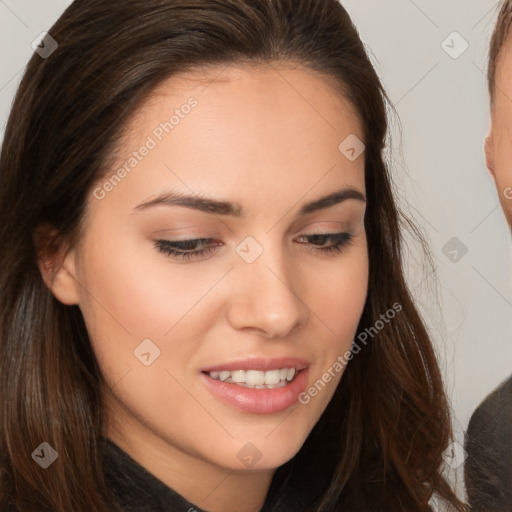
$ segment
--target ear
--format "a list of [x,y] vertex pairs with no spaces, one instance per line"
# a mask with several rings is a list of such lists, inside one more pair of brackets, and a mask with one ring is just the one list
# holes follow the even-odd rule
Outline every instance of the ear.
[[76,254],[74,250],[69,250],[67,244],[62,241],[56,229],[47,222],[38,226],[34,234],[34,241],[37,253],[37,263],[43,279],[45,283],[59,301],[67,305],[75,305],[79,303],[78,284],[76,277]]
[[485,152],[486,164],[487,168],[494,179],[495,179],[494,155],[494,146],[493,142],[492,131],[485,140]]

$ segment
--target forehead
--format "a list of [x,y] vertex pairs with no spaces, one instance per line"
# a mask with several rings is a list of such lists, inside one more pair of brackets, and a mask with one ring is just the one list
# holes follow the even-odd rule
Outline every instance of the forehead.
[[[271,197],[278,206],[280,201],[293,202],[304,196],[309,189],[331,189],[356,185],[364,192],[364,156],[352,162],[340,149],[343,141],[354,135],[362,141],[364,137],[361,122],[353,107],[333,82],[308,69],[274,65],[270,66],[223,67],[207,72],[195,72],[172,77],[161,83],[139,108],[127,126],[115,153],[116,161],[99,181],[104,182],[106,176],[123,166],[123,178],[103,201],[93,201],[92,210],[96,211],[100,205],[122,212],[140,202],[142,197],[149,197],[168,189],[234,198],[241,203],[249,202],[254,210],[258,201],[266,204]],[[143,158],[136,161],[132,156],[138,148],[144,149]],[[144,147],[151,138],[151,151]]]
[[[351,124],[354,132],[363,138],[363,124],[357,111],[343,93],[344,86],[333,76],[322,74],[302,65],[285,61],[277,61],[270,63],[242,63],[206,66],[177,74],[159,84],[136,111],[125,127],[122,141],[134,134],[136,138],[140,127],[146,125],[157,115],[160,119],[168,108],[181,105],[194,96],[198,101],[200,108],[194,111],[213,115],[219,113],[219,108],[223,109],[225,123],[234,123],[241,120],[235,117],[228,117],[230,112],[245,110],[254,113],[259,107],[261,112],[269,107],[283,107],[275,111],[288,109],[288,115],[291,119],[300,112],[315,117],[332,130],[337,130],[336,122],[343,119],[345,125]],[[246,120],[254,121],[254,116]],[[274,119],[268,118],[269,124]]]

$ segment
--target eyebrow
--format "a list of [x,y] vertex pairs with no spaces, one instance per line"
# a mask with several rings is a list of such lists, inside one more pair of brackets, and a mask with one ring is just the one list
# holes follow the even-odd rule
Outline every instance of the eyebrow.
[[[240,218],[246,215],[242,207],[239,203],[234,203],[216,200],[198,195],[187,195],[177,192],[167,192],[147,202],[140,204],[133,209],[136,210],[145,210],[152,207],[159,206],[180,206],[193,209],[212,214],[230,216]],[[353,188],[343,188],[326,196],[317,199],[302,206],[298,214],[300,216],[304,216],[333,206],[348,200],[355,200],[366,203],[366,197],[359,191]]]

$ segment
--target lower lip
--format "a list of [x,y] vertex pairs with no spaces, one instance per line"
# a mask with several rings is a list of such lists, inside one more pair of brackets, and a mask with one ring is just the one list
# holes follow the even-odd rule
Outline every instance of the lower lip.
[[298,372],[293,380],[282,387],[271,389],[258,389],[248,388],[231,383],[223,382],[212,378],[205,374],[201,374],[202,379],[213,394],[225,402],[243,411],[258,414],[270,414],[282,411],[297,403],[299,395],[305,390],[307,383],[307,375],[308,369],[306,368]]

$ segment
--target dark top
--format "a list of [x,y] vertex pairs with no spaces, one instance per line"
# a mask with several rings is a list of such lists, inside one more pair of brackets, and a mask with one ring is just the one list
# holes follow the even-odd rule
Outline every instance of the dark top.
[[164,512],[179,511],[186,512],[190,511],[207,512],[197,506],[189,502],[158,479],[132,458],[123,450],[111,441],[107,439],[106,451],[104,463],[105,475],[109,489],[117,499],[122,510],[128,512]]
[[466,435],[465,448],[467,452],[467,458],[465,464],[465,480],[468,497],[473,512],[512,512],[512,375],[479,405],[470,420]]
[[[106,439],[106,450],[104,463],[105,475],[108,487],[119,503],[121,509],[125,512],[207,512],[196,505],[189,502],[158,479],[113,442]],[[274,500],[271,486],[264,505],[260,512],[269,512],[270,502]]]

